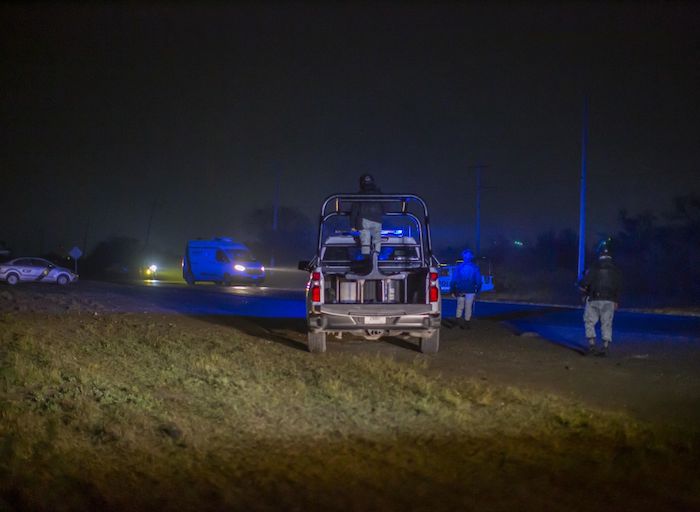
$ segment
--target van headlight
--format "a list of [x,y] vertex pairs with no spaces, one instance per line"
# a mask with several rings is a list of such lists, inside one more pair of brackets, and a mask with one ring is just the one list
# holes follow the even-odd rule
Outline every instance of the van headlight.
[[234,267],[235,270],[241,272],[245,271],[246,269],[246,267],[240,264],[235,264]]

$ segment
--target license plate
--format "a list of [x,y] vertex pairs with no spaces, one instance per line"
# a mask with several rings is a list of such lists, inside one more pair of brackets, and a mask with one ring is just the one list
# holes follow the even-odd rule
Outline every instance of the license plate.
[[386,322],[386,317],[374,316],[366,316],[368,317],[364,317],[364,323],[367,324],[385,324]]

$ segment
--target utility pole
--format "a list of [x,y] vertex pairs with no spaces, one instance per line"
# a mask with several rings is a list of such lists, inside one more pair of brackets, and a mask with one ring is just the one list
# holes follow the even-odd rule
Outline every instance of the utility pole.
[[587,163],[588,124],[588,97],[586,96],[583,103],[582,135],[581,158],[580,191],[579,233],[578,258],[577,276],[579,280],[582,278],[585,266],[585,254],[586,244],[585,235],[586,225],[585,221],[586,209],[586,185]]
[[481,177],[482,167],[476,167],[476,222],[475,245],[475,255],[477,259],[480,255],[480,240],[481,236],[480,234],[481,228],[480,230],[481,204]]
[[480,240],[481,236],[480,234],[481,230],[480,226],[481,222],[480,220],[481,216],[481,196],[483,189],[481,184],[482,170],[490,165],[478,164],[477,165],[469,166],[467,168],[476,170],[476,198],[475,202],[476,206],[475,239],[475,256],[478,258],[480,254]]
[[275,186],[273,206],[272,231],[273,231],[274,240],[272,244],[272,251],[270,263],[270,267],[273,268],[275,267],[275,259],[274,246],[278,239],[277,235],[278,227],[279,204],[280,198],[280,172],[277,168],[275,175]]
[[88,217],[86,223],[83,240],[83,251],[86,255],[87,253],[87,247],[88,237],[90,226],[90,217]]
[[145,243],[145,248],[147,248],[149,244],[152,222],[154,215],[157,203],[158,202],[154,199],[151,205],[151,206],[147,227]]

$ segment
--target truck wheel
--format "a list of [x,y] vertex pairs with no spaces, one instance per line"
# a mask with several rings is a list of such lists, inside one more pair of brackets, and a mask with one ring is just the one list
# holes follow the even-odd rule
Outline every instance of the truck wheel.
[[308,348],[309,352],[314,353],[322,353],[326,351],[326,332],[308,332]]
[[14,286],[15,285],[19,282],[19,276],[15,273],[9,273],[6,278],[6,282],[10,285]]
[[426,337],[422,337],[420,341],[420,351],[423,353],[437,353],[439,349],[440,330],[436,329],[432,335]]

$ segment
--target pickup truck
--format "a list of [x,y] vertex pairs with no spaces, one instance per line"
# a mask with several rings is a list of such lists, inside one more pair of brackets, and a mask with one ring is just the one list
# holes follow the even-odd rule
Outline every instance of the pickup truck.
[[[439,348],[441,316],[441,301],[438,271],[439,263],[432,253],[428,211],[425,203],[420,197],[410,194],[336,194],[326,198],[322,205],[319,224],[317,250],[313,259],[299,262],[299,269],[309,271],[306,299],[308,338],[308,348],[311,353],[325,352],[327,334],[342,337],[342,333],[351,333],[372,341],[387,336],[418,340],[420,351],[424,353],[436,353]],[[353,203],[363,201],[381,202],[384,210],[380,251],[365,255],[361,253],[359,233],[352,230],[349,218]]]

